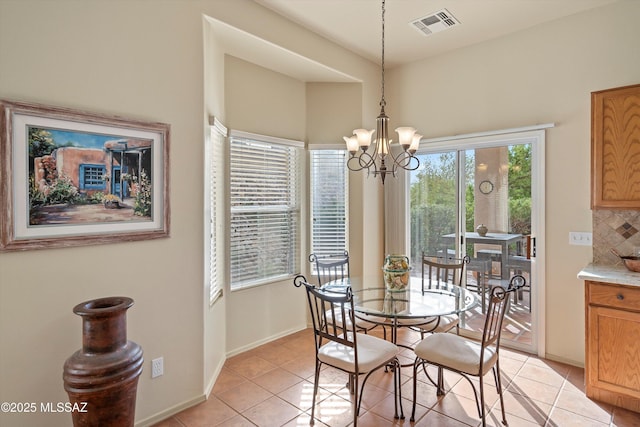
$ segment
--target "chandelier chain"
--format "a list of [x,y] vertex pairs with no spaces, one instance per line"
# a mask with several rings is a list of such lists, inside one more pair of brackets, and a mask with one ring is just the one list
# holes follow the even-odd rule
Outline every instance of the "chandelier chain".
[[386,102],[384,93],[385,87],[385,0],[382,0],[382,17],[381,21],[382,25],[382,35],[381,39],[382,43],[381,54],[381,98],[380,105],[383,109],[385,105],[386,107]]

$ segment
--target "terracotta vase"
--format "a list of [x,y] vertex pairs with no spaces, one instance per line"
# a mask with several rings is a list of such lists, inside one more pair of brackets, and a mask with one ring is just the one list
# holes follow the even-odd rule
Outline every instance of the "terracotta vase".
[[64,387],[68,394],[70,404],[79,410],[72,411],[73,425],[77,427],[82,426],[115,426],[122,427],[134,425],[137,383],[143,367],[143,351],[139,345],[126,339],[126,312],[133,304],[133,299],[126,297],[107,297],[84,302],[75,306],[73,312],[82,317],[82,349],[77,351],[65,361],[63,375]]

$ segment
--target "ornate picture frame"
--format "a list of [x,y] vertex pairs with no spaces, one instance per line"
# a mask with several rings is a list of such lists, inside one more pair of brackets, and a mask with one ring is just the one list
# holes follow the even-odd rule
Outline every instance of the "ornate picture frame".
[[151,239],[169,237],[170,224],[169,181],[169,152],[170,124],[147,122],[30,103],[0,100],[0,252],[65,247]]

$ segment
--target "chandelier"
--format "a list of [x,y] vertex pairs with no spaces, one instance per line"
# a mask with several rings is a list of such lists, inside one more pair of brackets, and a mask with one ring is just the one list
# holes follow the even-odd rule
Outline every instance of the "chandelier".
[[[385,112],[386,103],[384,94],[385,60],[384,51],[385,33],[385,0],[382,0],[382,44],[381,67],[381,99],[379,104],[381,108],[380,113],[376,120],[376,129],[369,130],[365,129],[355,129],[351,137],[344,137],[350,156],[346,166],[352,171],[359,171],[364,169],[375,177],[380,175],[383,186],[387,173],[395,177],[399,167],[405,170],[416,170],[419,166],[419,159],[414,155],[419,145],[422,135],[416,133],[416,129],[412,127],[399,127],[395,129],[399,137],[398,142],[402,150],[395,156],[391,149],[391,141],[388,137],[388,130],[389,118]],[[372,142],[372,137],[375,132],[375,143],[372,152],[368,151]]]

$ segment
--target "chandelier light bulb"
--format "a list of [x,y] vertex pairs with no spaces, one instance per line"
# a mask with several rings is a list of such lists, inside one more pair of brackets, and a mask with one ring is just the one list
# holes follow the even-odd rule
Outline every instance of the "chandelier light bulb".
[[375,129],[370,130],[364,129],[356,129],[352,132],[357,138],[358,144],[364,152],[370,146],[373,133],[375,132]]
[[399,143],[405,151],[409,148],[412,142],[413,137],[416,131],[416,129],[412,127],[399,127],[395,129],[399,136]]
[[359,146],[357,137],[354,135],[355,136],[348,137],[344,136],[343,138],[346,142],[347,148],[351,155],[355,155],[357,151]]
[[419,134],[415,133],[417,134],[414,134],[410,145],[408,150],[412,155],[416,152],[419,147],[420,142],[423,136],[424,135]]
[[383,138],[379,138],[377,144],[378,142],[378,153],[382,156],[386,156],[389,152],[389,147],[392,142],[389,138],[388,142],[387,140]]

